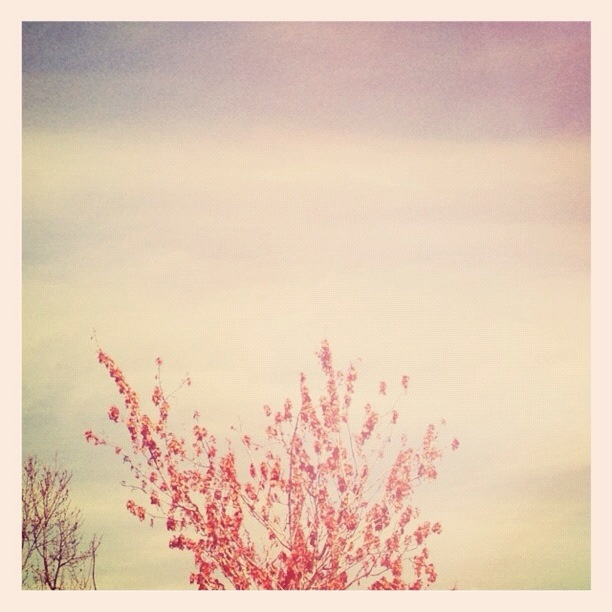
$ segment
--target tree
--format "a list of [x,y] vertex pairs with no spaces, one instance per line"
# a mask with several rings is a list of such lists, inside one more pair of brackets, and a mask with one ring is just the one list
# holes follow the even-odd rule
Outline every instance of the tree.
[[[155,412],[146,413],[115,361],[99,349],[98,361],[105,366],[123,398],[123,410],[111,405],[108,418],[127,427],[129,451],[115,445],[115,452],[128,464],[134,478],[133,488],[148,498],[150,511],[131,498],[125,506],[139,521],[164,519],[167,530],[172,533],[168,546],[193,553],[195,568],[189,579],[201,589],[346,589],[353,587],[376,589],[425,589],[437,579],[425,542],[430,535],[442,532],[440,523],[421,520],[411,501],[415,481],[435,480],[442,451],[437,445],[437,428],[430,424],[418,449],[409,447],[405,434],[398,440],[392,435],[399,418],[397,402],[382,416],[370,403],[365,405],[364,414],[356,420],[350,411],[358,375],[352,363],[345,373],[334,370],[329,344],[325,340],[317,354],[325,380],[324,394],[315,403],[302,373],[300,380],[300,401],[296,409],[289,398],[278,412],[263,406],[269,423],[265,430],[266,442],[241,432],[236,450],[230,441],[223,455],[215,437],[201,425],[196,411],[189,441],[168,427],[169,403],[161,384],[161,360],[157,358],[157,380],[151,399]],[[84,437],[94,445],[111,445],[107,440],[87,430]],[[403,375],[398,401],[408,391],[408,377]],[[381,464],[392,447],[394,459],[385,466]],[[379,385],[379,393],[387,395],[387,383]],[[449,448],[456,449],[459,443],[455,438]]]
[[74,590],[81,589],[96,589],[95,572],[95,562],[100,540],[96,535],[87,543],[83,544],[81,512],[72,506],[69,496],[69,486],[72,476],[70,472],[60,467],[56,462],[52,465],[44,465],[33,456],[27,456],[22,467],[22,587],[26,589]]

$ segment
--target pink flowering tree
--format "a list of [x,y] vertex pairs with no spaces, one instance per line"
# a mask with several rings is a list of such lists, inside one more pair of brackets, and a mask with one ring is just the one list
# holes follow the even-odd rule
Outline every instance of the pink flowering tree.
[[[376,589],[425,589],[436,580],[436,570],[428,555],[427,538],[442,531],[440,523],[422,519],[412,501],[415,482],[435,479],[442,452],[436,426],[429,424],[418,447],[409,446],[406,436],[393,437],[400,416],[395,406],[382,415],[368,402],[359,415],[351,415],[357,372],[351,363],[345,372],[335,370],[327,341],[323,342],[317,356],[326,381],[322,395],[313,397],[303,373],[299,381],[300,399],[295,405],[289,398],[279,410],[263,406],[269,424],[260,435],[239,433],[236,450],[231,443],[222,452],[217,441],[194,413],[194,424],[187,438],[168,428],[169,403],[160,382],[159,369],[151,399],[151,409],[147,411],[115,362],[101,350],[97,353],[123,398],[123,408],[112,406],[108,412],[110,420],[127,428],[130,446],[125,450],[87,430],[84,437],[94,445],[111,445],[129,466],[133,476],[133,489],[141,492],[140,500],[128,499],[126,508],[141,521],[163,520],[170,535],[169,547],[191,552],[196,566],[189,579],[201,589]],[[408,391],[408,375],[398,383],[400,397]],[[379,393],[387,394],[387,383],[380,382]],[[455,438],[447,447],[455,450],[459,444]]]

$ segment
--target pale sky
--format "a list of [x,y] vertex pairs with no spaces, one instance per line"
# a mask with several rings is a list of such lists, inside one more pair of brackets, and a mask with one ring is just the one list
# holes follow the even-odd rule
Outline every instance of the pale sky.
[[84,442],[83,431],[112,432],[105,411],[119,399],[95,356],[92,329],[143,398],[152,391],[155,356],[165,359],[164,380],[177,381],[188,371],[194,385],[176,398],[175,422],[186,424],[196,408],[220,434],[239,420],[257,429],[262,405],[298,396],[299,371],[317,375],[315,351],[322,337],[328,337],[338,368],[358,358],[363,397],[376,400],[377,381],[411,374],[410,394],[400,422],[416,445],[427,423],[445,418],[462,447],[444,458],[439,479],[414,497],[424,514],[442,522],[445,530],[430,546],[439,573],[437,588],[488,589],[586,589],[590,579],[589,285],[590,263],[590,126],[589,25],[582,23],[305,23],[127,24],[32,23],[23,25],[23,451],[48,459],[57,452],[74,474],[73,494],[90,530],[104,534],[98,566],[100,589],[187,588],[192,558],[167,548],[167,533],[142,526],[124,510],[129,493],[118,484],[129,476],[120,459]]

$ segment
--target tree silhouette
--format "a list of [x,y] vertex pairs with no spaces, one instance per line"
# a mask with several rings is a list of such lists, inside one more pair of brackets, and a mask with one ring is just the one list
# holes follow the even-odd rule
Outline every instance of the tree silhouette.
[[27,456],[22,467],[22,588],[59,590],[96,589],[95,572],[95,560],[100,541],[95,535],[89,542],[83,543],[81,512],[72,506],[69,496],[69,484],[72,477],[71,473],[57,464],[45,465],[33,456]]
[[[325,340],[317,353],[325,381],[324,393],[315,402],[303,373],[300,379],[300,400],[297,408],[289,398],[278,412],[264,405],[268,424],[261,438],[240,431],[236,450],[231,442],[222,454],[216,439],[200,422],[196,411],[189,441],[168,427],[169,403],[160,382],[161,359],[157,358],[157,382],[151,398],[155,412],[144,413],[139,398],[113,360],[100,349],[98,355],[124,399],[124,410],[112,405],[108,412],[109,420],[125,425],[130,438],[127,452],[115,445],[115,451],[131,469],[134,479],[132,487],[148,497],[150,511],[131,498],[125,506],[141,521],[163,519],[171,535],[169,547],[192,552],[196,568],[189,580],[201,589],[339,589],[358,588],[381,589],[425,589],[437,579],[426,543],[428,536],[440,533],[441,523],[422,520],[411,501],[415,482],[435,479],[442,451],[437,444],[437,427],[429,425],[418,448],[409,447],[405,433],[397,439],[393,434],[399,419],[397,403],[408,391],[408,375],[398,381],[398,401],[382,415],[369,402],[360,417],[350,414],[358,371],[351,364],[345,372],[335,371],[329,346]],[[84,437],[94,445],[112,445],[105,439],[88,430]],[[459,443],[455,438],[448,448],[456,449]],[[393,460],[383,462],[392,448]],[[387,394],[386,383],[379,390]]]

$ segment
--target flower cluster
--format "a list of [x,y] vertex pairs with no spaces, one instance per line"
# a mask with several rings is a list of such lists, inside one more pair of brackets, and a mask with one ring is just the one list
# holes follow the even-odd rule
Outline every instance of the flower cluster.
[[[329,346],[325,340],[317,354],[325,380],[324,392],[317,401],[313,400],[304,373],[300,377],[300,401],[295,404],[288,398],[279,411],[264,405],[266,442],[252,433],[240,435],[238,450],[220,451],[215,436],[198,423],[193,425],[189,441],[168,428],[169,403],[160,381],[161,358],[157,358],[158,376],[151,398],[154,413],[148,414],[112,359],[100,350],[98,355],[124,399],[124,411],[113,405],[108,411],[109,420],[125,425],[131,448],[124,456],[136,483],[132,488],[141,490],[154,512],[130,499],[126,504],[128,511],[142,521],[162,515],[171,534],[170,547],[191,552],[196,566],[189,581],[201,589],[345,589],[352,588],[389,589],[422,589],[437,581],[434,565],[428,560],[427,537],[441,532],[440,522],[413,524],[419,512],[411,503],[414,482],[437,478],[436,464],[443,454],[437,445],[438,430],[430,424],[419,448],[408,447],[405,434],[397,441],[392,434],[399,421],[399,412],[394,404],[384,420],[372,404],[366,404],[361,417],[351,411],[357,373],[352,363],[345,372],[335,371]],[[97,446],[107,443],[89,430],[85,438]],[[394,459],[386,466],[383,459],[393,447]],[[387,385],[381,381],[378,393],[386,395]],[[406,393],[409,377],[403,376],[401,386]],[[456,450],[459,442],[454,438],[451,447]]]

